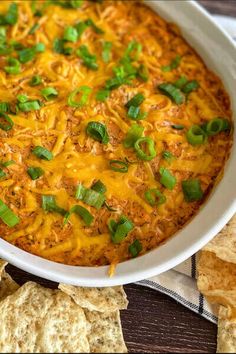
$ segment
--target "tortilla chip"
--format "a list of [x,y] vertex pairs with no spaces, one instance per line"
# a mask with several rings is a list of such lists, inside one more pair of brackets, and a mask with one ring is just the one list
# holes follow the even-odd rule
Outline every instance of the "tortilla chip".
[[208,251],[215,253],[217,257],[228,262],[235,263],[236,263],[236,214],[230,221],[216,237],[209,243],[205,246],[203,250]]
[[52,352],[71,353],[89,352],[89,346],[87,338],[87,328],[86,319],[83,310],[67,295],[60,291],[56,290],[46,289],[36,283],[28,282],[15,292],[0,303],[0,311],[1,315],[0,328],[0,352],[23,352],[32,353],[39,352],[43,353]]
[[217,345],[217,353],[236,353],[236,319],[235,314],[232,318],[232,311],[226,307],[220,306],[218,320],[218,324]]
[[121,309],[126,309],[128,304],[127,296],[124,291],[122,286],[102,288],[87,288],[79,287],[63,284],[59,284],[59,289],[60,289],[67,294],[71,296],[76,303],[83,308],[85,308],[91,311],[107,312],[114,311]]
[[7,264],[8,263],[0,259],[0,301],[2,300],[16,291],[19,287],[17,283],[12,279],[10,275],[5,272],[5,267]]
[[214,253],[203,251],[200,256],[199,261],[197,266],[198,274],[197,284],[200,292],[206,296],[210,302],[217,303],[227,306],[236,307],[236,268],[235,264],[223,261],[217,257]]
[[121,324],[119,311],[108,312],[104,313],[94,311],[90,311],[85,309],[85,313],[90,329],[88,335],[88,339],[90,347],[91,352],[98,353],[127,353],[127,349],[124,341]]

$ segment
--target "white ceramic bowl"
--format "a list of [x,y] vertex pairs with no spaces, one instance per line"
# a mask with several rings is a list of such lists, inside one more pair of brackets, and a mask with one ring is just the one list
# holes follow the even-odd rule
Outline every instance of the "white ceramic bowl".
[[[114,276],[109,279],[107,266],[97,268],[68,266],[49,261],[27,253],[0,239],[0,256],[19,268],[39,276],[55,281],[84,286],[111,286],[133,282],[159,274],[170,269],[185,260],[200,249],[216,235],[236,212],[236,190],[235,186],[236,174],[236,144],[234,144],[231,156],[226,166],[224,178],[208,199],[195,218],[182,230],[160,247],[139,258],[127,261],[118,265]],[[201,56],[210,69],[217,73],[222,79],[226,89],[230,94],[235,124],[236,122],[236,46],[230,38],[197,3],[190,1],[165,0],[161,1],[150,0],[146,2],[164,18],[177,24],[182,30],[183,35]],[[236,131],[234,131],[234,141],[236,141]]]

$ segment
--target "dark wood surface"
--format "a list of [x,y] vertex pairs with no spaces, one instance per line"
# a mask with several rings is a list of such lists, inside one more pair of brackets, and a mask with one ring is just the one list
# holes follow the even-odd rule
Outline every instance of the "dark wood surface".
[[[217,329],[215,325],[202,318],[166,296],[154,290],[131,284],[124,287],[129,299],[129,308],[121,314],[125,340],[128,347],[129,352],[148,353],[169,353],[173,352],[192,353],[214,353],[216,349],[216,335]],[[210,11],[214,13],[219,13],[232,16],[236,16],[236,0],[201,0],[200,2]],[[9,265],[7,270],[20,285],[29,280],[33,280],[47,287],[56,288],[57,284],[28,274]]]

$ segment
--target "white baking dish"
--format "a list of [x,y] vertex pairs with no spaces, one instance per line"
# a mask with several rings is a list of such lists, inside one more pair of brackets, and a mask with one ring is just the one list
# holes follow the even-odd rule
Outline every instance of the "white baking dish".
[[[234,144],[231,156],[226,166],[224,178],[208,199],[207,203],[203,206],[197,216],[182,230],[160,247],[139,258],[124,262],[117,266],[115,274],[111,279],[108,275],[108,267],[78,267],[64,265],[49,261],[27,253],[0,239],[0,256],[21,269],[34,274],[54,281],[85,286],[112,286],[136,281],[159,274],[175,266],[189,257],[200,249],[220,231],[236,211],[236,190],[235,186],[236,176],[236,144]],[[150,0],[145,2],[163,17],[169,21],[175,22],[182,30],[183,35],[201,56],[210,69],[216,72],[222,79],[226,89],[230,94],[235,124],[236,122],[236,49],[235,45],[228,35],[218,27],[211,17],[196,3],[192,1],[162,0]],[[236,137],[234,131],[234,142]]]

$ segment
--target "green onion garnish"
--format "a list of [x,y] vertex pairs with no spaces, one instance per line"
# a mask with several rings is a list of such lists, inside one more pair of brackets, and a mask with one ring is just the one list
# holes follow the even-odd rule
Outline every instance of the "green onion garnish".
[[137,74],[138,79],[142,80],[143,82],[147,82],[149,77],[149,75],[148,68],[143,64],[142,63],[138,69]]
[[187,85],[188,80],[185,76],[181,76],[178,80],[174,82],[174,86],[180,89],[182,89],[182,88],[186,83]]
[[[90,94],[92,90],[90,87],[86,86],[81,86],[80,88],[76,89],[70,93],[70,94],[67,101],[69,106],[79,108],[77,107],[81,107],[87,104],[88,99]],[[75,101],[75,98],[78,93],[81,93],[81,96],[79,101]]]
[[130,106],[128,110],[127,116],[131,119],[134,120],[142,120],[146,118],[147,114],[147,112],[142,112],[140,111],[140,107]]
[[135,142],[142,136],[144,129],[143,127],[137,124],[133,124],[129,130],[123,142],[123,144],[125,148],[129,148],[134,147]]
[[34,34],[36,31],[40,26],[37,22],[36,24],[34,24],[31,28],[28,33],[30,35]]
[[184,126],[180,124],[175,124],[171,125],[172,128],[178,130],[183,130],[184,128]]
[[27,170],[28,175],[30,176],[32,180],[35,180],[42,176],[44,173],[43,169],[42,169],[39,167],[29,167]]
[[7,167],[13,164],[15,164],[15,161],[11,160],[4,162],[0,162],[0,165],[4,167]]
[[61,214],[63,216],[65,216],[67,212],[66,211],[66,210],[58,206],[57,207],[55,196],[51,195],[42,195],[42,206],[43,210],[50,212],[55,212]]
[[175,176],[173,176],[169,170],[163,167],[161,167],[159,171],[161,177],[160,179],[160,183],[165,187],[170,190],[173,190],[176,184],[176,180]]
[[41,84],[42,82],[42,78],[38,75],[34,76],[33,76],[30,81],[29,84],[31,86],[36,86]]
[[105,193],[107,190],[106,186],[99,180],[95,182],[91,188],[93,190],[94,190],[99,193]]
[[114,220],[110,220],[109,223],[109,229],[111,233],[111,239],[113,243],[117,244],[124,240],[124,239],[128,234],[134,227],[133,223],[126,217],[125,216],[121,216],[119,222],[115,222]]
[[103,205],[104,204],[105,198],[104,194],[96,192],[95,190],[90,189],[86,189],[86,190],[85,194],[83,198],[83,202],[88,205],[95,207],[96,209],[100,209]]
[[0,167],[0,179],[5,178],[7,175]]
[[6,113],[10,112],[10,106],[8,102],[0,102],[0,112],[2,112]]
[[192,145],[198,145],[203,144],[206,140],[207,137],[205,132],[204,131],[201,127],[197,125],[193,125],[188,131],[186,134],[187,141]]
[[5,113],[4,112],[0,112],[0,129],[3,129],[1,130],[7,131],[11,130],[14,124],[14,123],[10,117]]
[[43,43],[37,43],[34,48],[35,50],[35,52],[40,53],[45,51],[45,44]]
[[17,23],[18,17],[18,5],[15,3],[11,3],[5,16],[4,17],[4,21],[6,24],[13,25]]
[[89,19],[85,21],[85,24],[90,27],[92,27],[93,30],[98,34],[104,34],[104,31],[95,25],[95,24],[92,19]]
[[25,94],[21,94],[17,95],[16,99],[17,97],[17,99],[20,103],[24,103],[28,101],[28,96]]
[[93,70],[98,70],[98,64],[96,63],[97,57],[96,59],[96,55],[91,54],[89,51],[87,46],[83,45],[79,47],[79,48],[76,52],[77,55],[81,58],[84,65]]
[[199,87],[199,83],[195,80],[191,81],[190,81],[186,84],[184,86],[181,90],[186,94],[188,94],[195,90],[197,90]]
[[12,227],[16,226],[20,221],[19,217],[13,213],[11,209],[9,209],[7,205],[0,199],[0,218],[7,226]]
[[7,37],[6,28],[4,27],[0,27],[0,44],[5,44],[6,42]]
[[13,58],[8,58],[8,66],[5,66],[4,69],[8,74],[12,74],[13,75],[19,74],[21,69],[20,64],[20,63],[17,59]]
[[35,48],[27,48],[23,49],[18,52],[19,60],[23,64],[33,60],[35,56],[36,52],[35,53]]
[[[141,159],[142,160],[149,161],[156,157],[155,145],[153,140],[151,138],[147,137],[142,137],[137,140],[134,145],[134,148],[136,152],[137,157]],[[144,151],[147,150],[147,153]]]
[[139,93],[134,96],[127,102],[125,106],[128,108],[130,108],[132,106],[137,107],[141,105],[145,99],[144,95],[140,93]]
[[80,39],[85,30],[89,27],[88,26],[85,22],[80,22],[76,24],[75,27],[77,31],[78,40],[79,39]]
[[83,200],[84,196],[85,196],[86,188],[81,184],[80,183],[77,187],[75,195],[75,198],[79,200]]
[[128,172],[128,163],[120,160],[110,160],[109,162],[110,168],[114,171],[122,173],[124,173]]
[[102,57],[103,61],[106,63],[108,63],[110,61],[111,57],[112,42],[106,41],[104,43],[103,41]]
[[161,69],[163,72],[168,72],[173,70],[177,68],[178,68],[178,67],[180,64],[181,60],[181,56],[179,55],[177,55],[172,61],[169,65],[165,66],[162,66]]
[[183,181],[182,182],[182,187],[185,199],[188,202],[192,202],[200,200],[203,196],[203,192],[201,188],[201,185],[199,179],[191,179]]
[[174,156],[170,151],[163,151],[162,154],[162,158],[170,162],[173,160]]
[[142,50],[142,45],[134,40],[129,43],[124,55],[124,58],[125,60],[136,61],[139,59],[140,54]]
[[40,102],[36,100],[31,100],[33,101],[28,101],[23,103],[19,103],[17,107],[23,112],[27,112],[35,110],[39,110],[41,107]]
[[98,91],[96,95],[96,99],[99,101],[103,102],[108,98],[110,94],[110,90],[106,89],[101,89],[103,90]]
[[173,84],[169,83],[164,83],[158,86],[158,87],[161,92],[172,99],[175,103],[179,105],[185,102],[185,97],[181,90],[174,86]]
[[74,213],[80,216],[83,220],[86,225],[86,226],[90,226],[94,219],[94,218],[90,212],[85,208],[79,205],[75,205],[65,214],[64,221],[64,226],[68,221],[69,219],[72,214],[73,213]]
[[71,42],[76,42],[78,38],[78,34],[76,28],[75,28],[71,26],[67,26],[64,31],[63,40]]
[[45,160],[49,161],[53,159],[53,155],[50,151],[45,148],[40,146],[36,146],[32,151],[33,154],[39,158]]
[[206,133],[209,136],[213,136],[225,130],[228,130],[230,126],[228,120],[221,118],[217,118],[210,120],[206,125],[203,129]]
[[93,122],[89,122],[86,128],[86,133],[95,140],[96,140],[104,144],[107,144],[109,141],[109,137],[108,135],[106,126],[100,122],[92,121]]
[[142,250],[142,245],[139,240],[136,239],[129,247],[129,251],[130,253],[133,258],[137,257],[138,255]]
[[145,193],[144,195],[147,202],[152,206],[158,206],[165,203],[166,201],[166,197],[157,189],[148,189]]
[[56,89],[52,87],[47,87],[41,90],[41,92],[42,96],[48,101],[54,99],[57,95],[58,97],[58,93]]

